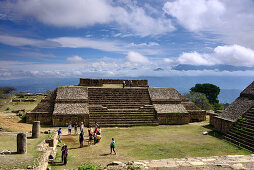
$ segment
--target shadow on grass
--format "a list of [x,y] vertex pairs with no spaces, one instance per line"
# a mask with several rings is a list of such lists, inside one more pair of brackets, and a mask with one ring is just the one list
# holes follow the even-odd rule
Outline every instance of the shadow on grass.
[[1,152],[2,155],[17,155],[19,153],[15,152]]
[[52,166],[61,166],[65,165],[64,162],[60,161],[53,161],[55,162],[49,164]]
[[110,153],[106,153],[104,154],[100,154],[100,156],[105,156],[112,155]]
[[223,138],[224,140],[224,136],[221,132],[214,130],[214,129],[212,125],[204,125],[203,127],[207,129],[212,130],[208,132],[208,135],[215,137],[222,140]]

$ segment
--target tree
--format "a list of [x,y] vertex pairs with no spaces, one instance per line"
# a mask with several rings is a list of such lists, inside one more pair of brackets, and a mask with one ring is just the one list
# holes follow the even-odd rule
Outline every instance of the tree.
[[217,104],[219,103],[218,96],[220,92],[220,88],[218,86],[211,84],[205,83],[207,84],[196,84],[194,88],[193,86],[190,90],[192,91],[190,92],[197,92],[205,94],[207,98],[209,101],[209,103],[215,105],[213,104]]
[[4,87],[0,87],[0,92],[1,90],[2,94],[8,94],[12,93],[12,92],[17,90],[17,89],[13,87],[6,86]]
[[189,93],[184,93],[186,94],[182,95],[190,101],[194,102],[197,106],[203,110],[213,110],[213,108],[211,104],[210,104],[208,99],[207,99],[205,94],[196,92],[193,92]]

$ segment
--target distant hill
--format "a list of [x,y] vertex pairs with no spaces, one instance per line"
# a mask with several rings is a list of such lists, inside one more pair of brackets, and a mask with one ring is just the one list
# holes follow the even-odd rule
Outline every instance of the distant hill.
[[[234,101],[239,95],[241,91],[245,88],[253,81],[253,77],[246,76],[240,77],[234,76],[223,77],[225,76],[170,76],[168,77],[104,77],[107,78],[113,78],[136,79],[147,79],[150,86],[159,87],[167,87],[174,88],[180,92],[180,93],[184,93],[188,92],[191,87],[195,86],[196,83],[211,83],[216,85],[220,87],[221,91],[220,96],[219,94],[219,99],[221,103],[230,103]],[[36,78],[32,79],[29,79],[4,80],[0,80],[0,86],[10,86],[14,87],[18,89],[17,91],[32,92],[44,92],[48,90],[52,90],[59,86],[66,85],[79,85],[79,78]],[[101,77],[93,77],[96,78],[103,78]]]

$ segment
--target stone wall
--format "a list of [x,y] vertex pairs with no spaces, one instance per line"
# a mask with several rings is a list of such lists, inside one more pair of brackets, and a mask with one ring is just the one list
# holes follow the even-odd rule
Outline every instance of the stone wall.
[[34,121],[39,121],[43,124],[51,124],[52,122],[52,113],[44,112],[45,113],[41,112],[37,112],[39,113],[34,112],[32,113],[27,113],[26,116],[26,122],[28,123],[32,123]]
[[73,115],[88,114],[89,112],[88,107],[88,103],[56,103],[54,109],[53,115],[59,115],[57,114],[64,115],[69,115],[69,114]]
[[205,121],[206,119],[206,111],[198,110],[186,110],[189,112],[190,116],[190,122],[194,122],[199,121],[197,122],[201,121]]
[[[130,86],[130,81],[127,79],[85,79],[81,78],[80,81],[79,86],[102,86],[104,84],[122,84],[124,80],[126,85],[126,86]],[[148,87],[148,80],[132,80],[132,83],[133,87]]]
[[157,114],[157,116],[159,124],[188,124],[190,122],[190,118],[189,113],[161,113]]
[[210,124],[214,126],[214,129],[221,132],[225,134],[232,128],[233,122],[234,121],[224,119],[220,117],[215,114],[210,114]]
[[62,87],[58,87],[56,93],[56,100],[60,100],[58,101],[65,100],[88,100],[88,89],[86,87],[74,86],[70,87],[66,86]]
[[76,115],[68,114],[63,115],[57,114],[59,115],[53,115],[53,126],[66,126],[71,122],[73,125],[76,122],[78,122],[78,125],[80,125],[82,121],[84,124],[84,126],[89,126],[89,114],[82,114]]
[[151,99],[153,103],[157,102],[161,102],[161,101],[165,102],[170,101],[178,101],[180,103],[182,99],[181,98],[181,94],[176,90],[172,88],[149,88],[148,91],[149,89],[149,94]]

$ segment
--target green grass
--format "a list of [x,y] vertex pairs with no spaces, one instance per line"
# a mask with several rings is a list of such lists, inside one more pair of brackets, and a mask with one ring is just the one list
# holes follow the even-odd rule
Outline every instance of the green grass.
[[[44,97],[45,96],[40,96],[28,97],[30,98],[26,97],[28,99],[36,99],[36,101],[34,102],[11,102],[12,98],[14,98],[14,95],[10,95],[8,99],[0,99],[0,104],[3,106],[0,108],[0,112],[10,112],[14,110],[26,109],[24,110],[29,111],[30,111],[35,108],[38,104]],[[6,109],[9,108],[9,110]]]
[[[0,151],[11,151],[11,154],[5,154],[5,156],[0,156],[0,169],[16,169],[14,168],[26,169],[29,165],[32,166],[39,163],[37,158],[41,155],[42,155],[42,151],[37,150],[38,146],[37,145],[47,138],[48,138],[48,135],[46,135],[42,134],[40,138],[36,139],[27,139],[27,154],[18,154],[16,153],[17,149],[17,145],[16,144],[17,138],[15,134],[2,134],[4,133],[0,134]],[[32,135],[28,134],[28,137]]]
[[[153,127],[142,127],[120,128],[102,128],[102,139],[100,143],[89,147],[79,148],[78,136],[63,136],[63,140],[69,146],[69,160],[67,166],[61,166],[61,163],[56,166],[52,165],[52,169],[76,168],[87,162],[104,166],[110,162],[117,160],[121,161],[138,160],[145,160],[160,159],[173,158],[196,157],[218,156],[222,155],[245,154],[251,154],[250,152],[244,149],[240,149],[229,143],[221,139],[221,135],[213,132],[205,126],[208,122],[204,123],[195,123],[187,125],[173,125],[169,126],[165,125]],[[109,155],[109,147],[112,137],[114,137],[116,141],[116,149],[117,155]],[[61,151],[59,146],[58,153],[57,162],[60,162]],[[202,131],[209,131],[211,135],[203,135]],[[212,135],[215,134],[215,137]]]

